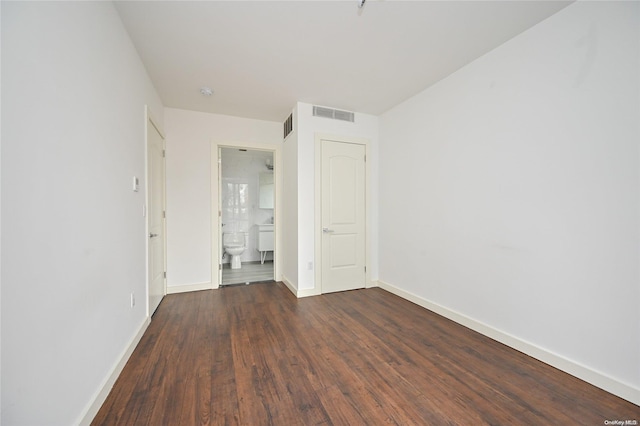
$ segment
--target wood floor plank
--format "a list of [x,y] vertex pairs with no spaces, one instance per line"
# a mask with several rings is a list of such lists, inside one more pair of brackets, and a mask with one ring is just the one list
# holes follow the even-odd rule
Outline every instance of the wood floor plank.
[[[564,422],[572,419],[566,411],[560,410],[552,404],[547,404],[547,391],[532,392],[529,397],[523,397],[522,389],[530,389],[541,386],[537,382],[529,383],[521,380],[520,371],[508,363],[509,358],[513,359],[522,354],[490,341],[498,349],[507,349],[512,352],[508,358],[496,356],[495,351],[489,352],[478,351],[466,341],[468,337],[483,337],[481,336],[468,336],[468,329],[454,325],[463,333],[459,336],[452,330],[448,333],[441,333],[437,323],[431,325],[431,329],[440,342],[438,351],[424,350],[435,347],[433,342],[420,340],[421,332],[407,332],[408,326],[403,330],[398,329],[386,336],[386,340],[397,346],[405,346],[405,351],[411,351],[410,359],[421,359],[424,364],[431,366],[427,369],[440,371],[441,386],[459,389],[461,393],[457,398],[462,409],[466,401],[474,403],[488,423],[492,423],[491,416],[497,412],[502,412],[501,417],[509,416],[514,422],[528,424],[544,423],[544,418],[554,418]],[[377,311],[374,320],[385,317],[381,311]],[[363,319],[354,314],[354,318],[358,318],[358,323],[365,323]],[[481,342],[475,341],[472,343],[482,348]],[[502,374],[502,382],[500,377],[503,370],[511,374]],[[379,325],[374,324],[372,329],[379,329]],[[442,317],[436,322],[443,322]],[[540,412],[543,406],[545,413]]]
[[212,354],[212,360],[210,380],[211,396],[210,404],[212,425],[230,425],[239,424],[239,409],[235,378],[233,357],[231,343],[224,344],[231,341],[230,320],[228,312],[225,308],[225,300],[221,298],[214,298],[212,293],[206,299],[211,301],[209,306],[211,313],[210,319],[211,323],[211,346],[205,349]]
[[[477,378],[459,369],[452,370],[451,366],[457,365],[448,363],[447,359],[438,354],[437,358],[431,359],[427,355],[431,351],[416,350],[402,340],[402,329],[397,329],[385,336],[375,349],[376,353],[386,354],[387,359],[400,376],[411,377],[413,382],[419,377],[421,383],[425,383],[424,391],[430,395],[443,395],[450,404],[452,400],[461,407],[456,412],[462,413],[466,417],[457,420],[466,423],[471,422],[475,424],[481,419],[467,418],[472,413],[481,415],[489,423],[493,423],[490,413],[496,411],[501,413],[502,418],[508,418],[512,421],[518,420],[498,407],[492,407],[489,413],[473,413],[479,410],[467,410],[466,405],[473,403],[480,407],[492,406],[495,399],[504,398],[500,393],[491,392],[492,399],[488,399],[482,394],[468,391]],[[368,326],[371,328],[369,338],[380,332],[380,328],[373,323]],[[367,325],[366,319],[352,312],[352,316],[357,319],[356,324]],[[402,353],[404,359],[393,359],[393,353]],[[436,376],[428,373],[438,370],[442,373]],[[416,369],[416,359],[423,368]],[[377,310],[375,316],[382,316]],[[386,346],[388,341],[392,346]],[[441,404],[445,401],[437,401]]]
[[[404,408],[402,417],[397,414],[393,417],[399,418],[399,424],[419,424],[426,419],[430,419],[430,424],[442,424],[449,421],[469,423],[476,419],[474,413],[460,410],[445,413],[440,411],[443,402],[455,398],[455,388],[445,388],[441,389],[433,388],[430,377],[424,382],[421,390],[416,389],[413,385],[395,372],[393,368],[383,368],[391,366],[382,359],[374,359],[363,367],[363,363],[370,354],[374,356],[381,352],[374,349],[372,345],[365,345],[360,348],[360,342],[370,342],[356,323],[345,324],[342,311],[351,304],[349,303],[342,308],[338,306],[338,300],[332,301],[336,296],[325,297],[326,306],[318,312],[326,311],[327,315],[324,321],[336,324],[332,332],[335,336],[329,340],[338,342],[342,345],[347,342],[344,346],[333,348],[334,352],[350,355],[344,359],[349,359],[351,363],[348,367],[355,373],[360,373],[357,377],[351,378],[352,382],[363,380],[370,383],[367,387],[373,394],[373,399],[380,399],[377,395],[381,392],[388,412],[395,412],[394,401],[419,401],[419,404],[410,404]],[[419,417],[415,417],[414,409],[419,411]],[[388,382],[388,378],[396,378],[395,382]],[[380,338],[374,337],[374,341],[378,342]],[[348,335],[339,335],[345,331]],[[384,375],[378,375],[384,369]],[[406,393],[397,393],[402,389]],[[354,292],[348,295],[353,296]]]
[[640,407],[623,400],[378,288],[296,299],[282,283],[257,284],[166,296],[92,425],[360,425],[383,424],[412,425],[520,425],[567,424],[602,425],[605,420],[640,420]]

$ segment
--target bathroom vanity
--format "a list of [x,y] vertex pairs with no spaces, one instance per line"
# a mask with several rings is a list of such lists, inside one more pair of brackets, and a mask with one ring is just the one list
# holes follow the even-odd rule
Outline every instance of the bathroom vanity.
[[264,264],[265,259],[268,252],[274,250],[274,224],[259,224],[258,227],[258,251],[260,252],[261,264]]

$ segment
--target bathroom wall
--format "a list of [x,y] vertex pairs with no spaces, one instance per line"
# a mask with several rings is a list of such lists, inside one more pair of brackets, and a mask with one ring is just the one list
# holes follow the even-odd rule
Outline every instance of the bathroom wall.
[[[235,148],[223,148],[221,168],[222,174],[221,197],[221,204],[223,232],[245,232],[249,234],[248,245],[241,257],[241,261],[260,261],[260,254],[257,250],[258,242],[258,224],[273,223],[274,209],[259,208],[259,174],[270,170],[265,166],[268,158],[273,165],[273,153],[269,152],[253,150],[241,151]],[[273,252],[268,252],[266,260],[273,260]],[[223,263],[230,263],[230,256],[226,255],[223,259]]]

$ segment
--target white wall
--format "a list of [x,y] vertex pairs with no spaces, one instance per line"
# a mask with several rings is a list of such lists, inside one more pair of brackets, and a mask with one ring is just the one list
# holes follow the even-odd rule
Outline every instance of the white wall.
[[285,283],[296,288],[298,280],[298,170],[297,125],[297,107],[292,110],[293,120],[293,130],[284,141],[282,150],[283,160],[283,191],[285,195],[283,202],[282,229],[282,254],[282,278]]
[[[2,2],[2,119],[2,423],[8,425],[67,425],[79,423],[146,317],[145,248],[145,220],[143,214],[145,178],[145,104],[149,104],[161,124],[163,107],[111,2],[41,2]],[[141,178],[141,192],[131,192],[132,176]],[[130,292],[136,293],[138,302],[134,308],[130,307]]]
[[551,357],[568,361],[569,369],[586,372],[586,378],[640,404],[640,323],[639,228],[640,8],[639,2],[578,2],[381,116],[380,185],[380,280],[416,297],[531,345]]
[[282,123],[165,108],[167,187],[167,284],[171,291],[175,291],[176,287],[211,283],[211,147],[213,143],[224,143],[231,142],[257,144],[282,144]]
[[[2,360],[1,337],[0,340],[0,425],[2,421],[2,391],[1,393],[2,387],[2,363],[1,358]],[[1,303],[2,283],[2,271],[1,266],[2,264],[0,260],[0,336],[1,336],[2,325],[1,321],[2,315]],[[0,235],[2,235],[2,217],[1,212],[2,210],[1,205],[2,207],[1,187],[2,189],[1,172],[0,175]],[[2,163],[1,156],[1,142],[2,138],[1,119],[2,116],[1,107],[2,102],[0,100],[0,164]],[[2,93],[2,71],[2,65],[1,54],[0,56],[0,93]],[[2,4],[0,1],[0,27],[1,29],[2,15]],[[0,238],[0,259],[2,258],[1,249],[2,241],[1,237]],[[2,34],[0,30],[0,47],[2,43]]]
[[[371,256],[372,279],[377,281],[378,209],[378,172],[377,168],[378,148],[378,117],[361,113],[355,113],[355,119],[354,123],[312,116],[313,105],[299,102],[296,107],[297,117],[297,157],[298,179],[297,183],[298,207],[298,281],[294,284],[298,290],[306,290],[316,288],[314,273],[315,243],[314,235],[315,231],[315,135],[319,133],[340,136],[362,137],[369,140],[372,158],[368,159],[368,167],[371,167],[371,188],[370,188],[372,211],[368,212],[368,222],[372,237],[369,243]],[[311,262],[313,269],[308,267]]]

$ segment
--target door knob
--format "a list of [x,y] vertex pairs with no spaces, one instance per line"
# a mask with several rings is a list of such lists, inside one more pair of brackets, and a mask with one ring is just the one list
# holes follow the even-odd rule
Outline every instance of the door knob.
[[331,233],[335,231],[331,229],[325,227],[325,228],[322,229],[323,233]]
[[157,237],[158,235],[159,234],[150,233],[149,236],[149,238]]

